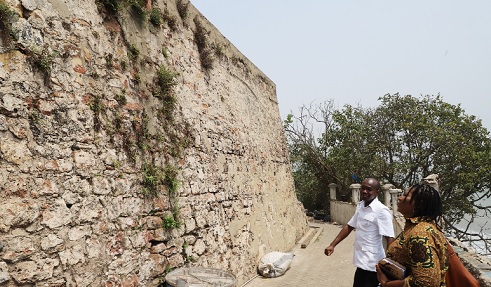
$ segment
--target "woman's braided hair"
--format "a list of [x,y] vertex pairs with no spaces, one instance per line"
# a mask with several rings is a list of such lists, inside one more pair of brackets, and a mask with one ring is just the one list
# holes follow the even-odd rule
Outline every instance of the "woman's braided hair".
[[410,202],[415,201],[414,210],[414,217],[422,217],[428,220],[435,221],[433,222],[438,223],[442,214],[442,202],[439,193],[436,189],[431,186],[427,184],[422,183],[411,186],[411,188],[413,191]]

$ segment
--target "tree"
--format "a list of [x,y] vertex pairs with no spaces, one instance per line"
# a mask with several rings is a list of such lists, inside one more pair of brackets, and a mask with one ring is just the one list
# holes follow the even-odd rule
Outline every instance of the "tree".
[[[314,107],[303,107],[299,117],[291,115],[284,124],[295,172],[307,172],[326,187],[329,181],[338,184],[341,190],[347,192],[347,187],[352,183],[351,176],[355,172],[360,178],[374,176],[399,188],[404,189],[418,182],[424,177],[433,173],[439,174],[442,181],[440,186],[445,212],[444,217],[446,226],[460,238],[470,234],[482,240],[487,240],[483,234],[483,229],[471,231],[469,226],[476,216],[489,216],[490,206],[483,206],[481,199],[491,196],[491,141],[488,131],[475,116],[467,115],[460,105],[452,105],[444,102],[440,96],[425,96],[418,98],[409,95],[387,94],[379,99],[380,105],[375,108],[354,107],[347,105],[340,109],[334,109],[332,102]],[[313,134],[311,121],[323,125],[324,129],[316,138]],[[458,228],[455,223],[468,221],[467,228]],[[304,193],[308,191],[296,184],[296,188]]]

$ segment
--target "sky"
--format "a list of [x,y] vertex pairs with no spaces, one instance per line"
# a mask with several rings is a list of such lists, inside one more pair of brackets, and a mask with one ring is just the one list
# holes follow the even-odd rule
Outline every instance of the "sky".
[[380,104],[379,98],[385,94],[440,95],[445,102],[455,105],[460,104],[467,114],[481,119],[484,127],[491,131],[491,22],[491,0],[458,1],[454,0],[420,0],[410,1],[388,0],[303,0],[189,0],[236,48],[275,83],[281,118],[285,119],[288,113],[298,114],[300,106],[321,103],[331,99],[339,109],[346,104],[373,108]]

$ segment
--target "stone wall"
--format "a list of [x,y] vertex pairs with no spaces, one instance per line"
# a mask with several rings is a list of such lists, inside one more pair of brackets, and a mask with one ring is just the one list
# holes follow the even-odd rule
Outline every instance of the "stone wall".
[[8,286],[157,286],[163,282],[166,272],[181,266],[201,266],[230,270],[241,284],[256,273],[256,263],[265,252],[289,250],[309,227],[302,207],[296,198],[274,84],[231,44],[190,4],[178,0],[140,1],[0,0],[0,201],[0,285]]

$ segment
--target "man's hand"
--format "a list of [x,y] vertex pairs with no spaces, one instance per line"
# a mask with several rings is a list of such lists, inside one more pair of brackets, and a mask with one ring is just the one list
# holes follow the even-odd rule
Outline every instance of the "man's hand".
[[326,254],[324,255],[330,256],[334,251],[334,246],[330,245],[331,246],[326,247],[324,253]]

